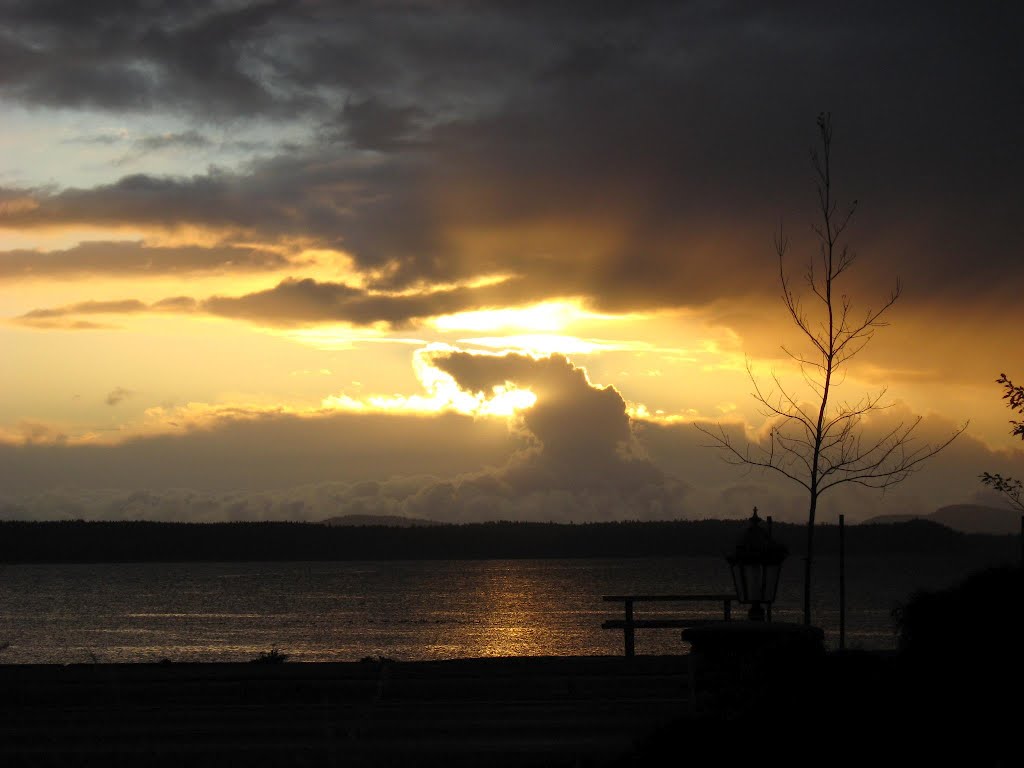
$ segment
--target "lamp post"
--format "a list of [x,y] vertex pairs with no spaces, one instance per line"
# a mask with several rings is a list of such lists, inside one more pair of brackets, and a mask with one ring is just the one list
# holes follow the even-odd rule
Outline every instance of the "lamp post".
[[734,552],[727,557],[739,603],[751,604],[748,617],[751,621],[765,621],[764,604],[770,605],[775,600],[782,563],[788,554],[788,550],[772,538],[770,526],[763,525],[755,506],[748,526],[737,543]]

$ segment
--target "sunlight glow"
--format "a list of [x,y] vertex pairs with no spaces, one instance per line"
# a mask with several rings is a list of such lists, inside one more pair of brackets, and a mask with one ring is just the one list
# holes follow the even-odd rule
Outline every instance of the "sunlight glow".
[[554,334],[530,334],[524,335],[485,337],[459,339],[459,343],[485,347],[493,349],[522,351],[535,356],[544,356],[558,353],[567,355],[576,354],[595,354],[600,352],[621,349],[621,345],[616,343]]
[[413,365],[415,374],[427,395],[373,395],[360,399],[344,394],[326,397],[322,402],[323,408],[362,412],[382,412],[431,414],[445,411],[481,417],[508,417],[535,404],[536,398],[533,392],[510,385],[501,385],[493,387],[491,395],[463,391],[451,375],[435,367],[431,360],[432,353],[456,350],[446,344],[431,344],[413,354]]
[[538,332],[556,332],[564,330],[575,323],[599,321],[622,321],[639,319],[640,315],[611,315],[596,313],[584,309],[579,299],[545,302],[525,307],[469,311],[436,317],[428,322],[439,331],[463,330],[485,332],[492,332],[504,330],[518,330]]
[[427,343],[423,339],[390,337],[386,327],[373,327],[363,328],[345,325],[331,325],[292,329],[263,329],[266,333],[283,337],[307,346],[324,351],[338,351],[352,349],[357,343],[389,343],[421,346]]

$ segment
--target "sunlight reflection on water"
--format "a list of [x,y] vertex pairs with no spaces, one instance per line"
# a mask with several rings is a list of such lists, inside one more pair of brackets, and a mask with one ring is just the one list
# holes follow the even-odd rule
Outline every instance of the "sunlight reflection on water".
[[[601,602],[602,594],[730,592],[728,569],[721,558],[679,558],[453,561],[12,565],[0,572],[0,641],[11,645],[0,653],[3,663],[57,663],[249,660],[276,647],[296,661],[350,661],[373,655],[402,660],[515,655],[598,655],[622,653],[622,633],[599,628],[605,618],[619,618],[620,605]],[[943,587],[981,564],[915,556],[901,559],[863,558],[848,561],[848,646],[889,649],[894,645],[890,609],[918,586]],[[816,619],[834,640],[837,621],[835,562],[823,557],[815,587]],[[784,572],[775,620],[800,620],[800,567],[791,565]],[[678,630],[654,630],[637,634],[637,653],[684,653]],[[638,606],[638,615],[651,616],[674,612],[671,605]],[[703,606],[686,615],[719,618],[721,607]]]

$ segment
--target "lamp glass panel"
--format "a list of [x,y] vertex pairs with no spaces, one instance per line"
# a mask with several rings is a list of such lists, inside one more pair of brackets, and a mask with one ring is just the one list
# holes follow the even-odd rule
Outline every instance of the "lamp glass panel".
[[745,590],[743,589],[742,576],[741,574],[742,568],[738,563],[730,563],[730,567],[732,578],[734,585],[735,592],[741,602],[745,600]]
[[745,567],[747,572],[748,588],[748,600],[755,602],[764,602],[765,578],[764,566],[760,564],[750,564]]
[[779,579],[781,571],[781,564],[772,564],[765,567],[765,595],[764,600],[767,602],[773,602],[776,598]]

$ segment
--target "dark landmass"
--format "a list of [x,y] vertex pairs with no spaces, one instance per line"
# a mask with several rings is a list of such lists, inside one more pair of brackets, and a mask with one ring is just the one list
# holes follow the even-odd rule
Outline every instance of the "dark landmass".
[[394,515],[351,514],[340,516],[331,517],[321,521],[321,524],[329,526],[365,526],[408,527],[441,525],[441,523],[432,520]]
[[1020,531],[1020,513],[1012,509],[977,505],[959,504],[945,506],[928,515],[919,516],[911,515],[880,515],[865,520],[861,525],[895,523],[902,523],[914,520],[923,520],[940,524],[964,533],[1012,534]]
[[[624,522],[573,524],[507,522],[407,527],[376,526],[330,526],[321,524],[280,522],[208,523],[51,521],[47,522],[0,521],[0,562],[128,562],[478,559],[676,556],[722,556],[734,545],[746,521],[706,520],[702,521]],[[848,526],[846,550],[849,556],[907,553],[975,556],[989,562],[1013,561],[1019,554],[1018,537],[960,533],[931,522],[918,520],[890,525]],[[805,527],[797,524],[775,524],[774,535],[795,554],[803,551]],[[838,552],[838,527],[820,524],[816,537],[816,552],[822,556]]]

